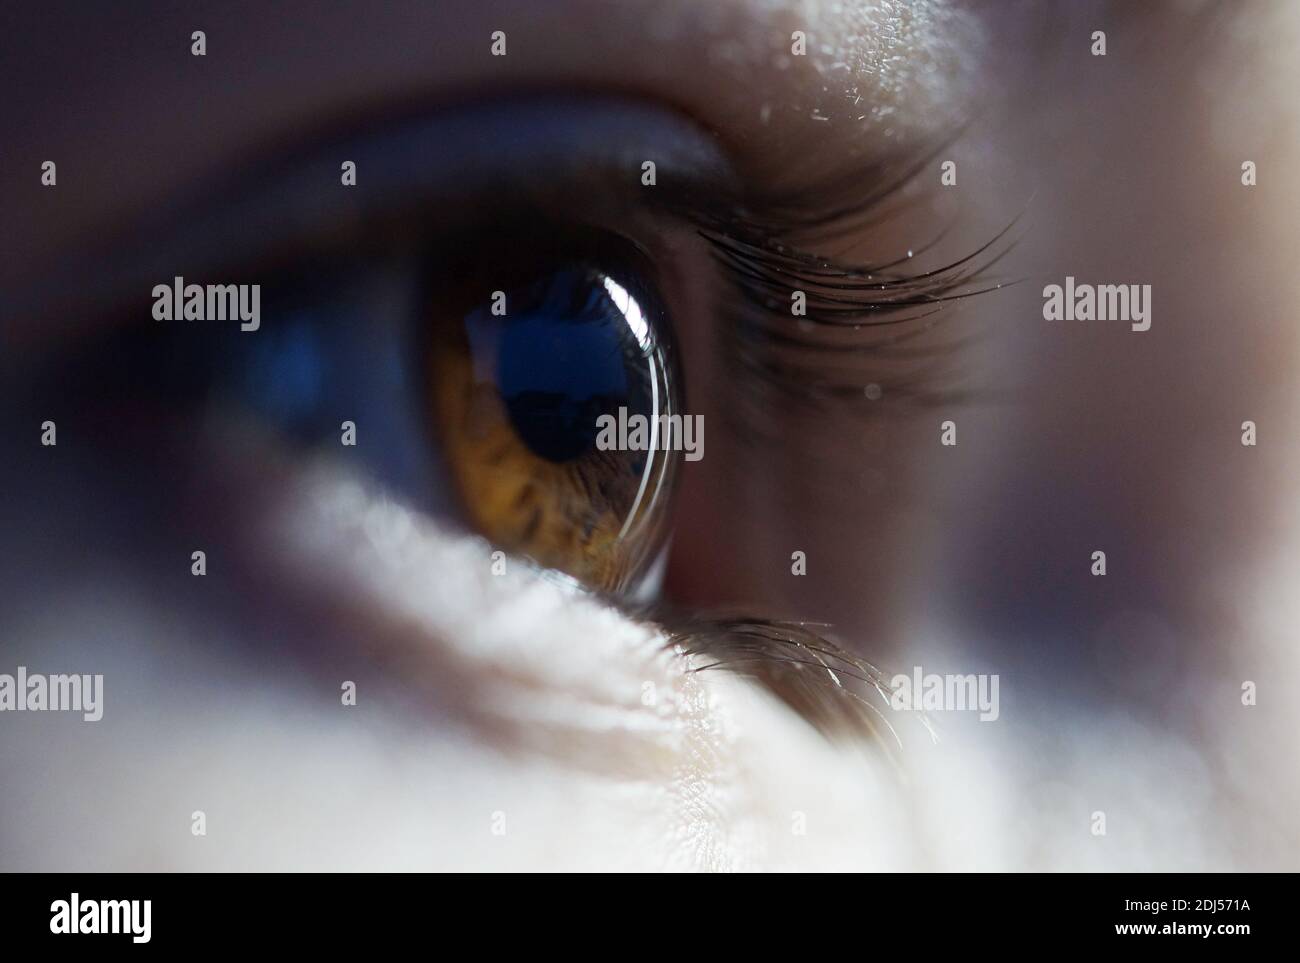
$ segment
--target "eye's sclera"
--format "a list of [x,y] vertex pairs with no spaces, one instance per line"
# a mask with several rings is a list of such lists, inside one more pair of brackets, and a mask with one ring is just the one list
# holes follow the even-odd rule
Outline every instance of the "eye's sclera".
[[625,591],[637,584],[660,552],[666,532],[666,507],[672,493],[676,452],[629,445],[630,433],[616,430],[638,416],[648,425],[677,412],[677,379],[667,338],[668,321],[654,294],[626,273],[618,276],[591,263],[576,263],[553,270],[534,280],[497,293],[456,322],[439,326],[432,353],[433,406],[449,471],[470,521],[495,544],[564,572],[601,591]]

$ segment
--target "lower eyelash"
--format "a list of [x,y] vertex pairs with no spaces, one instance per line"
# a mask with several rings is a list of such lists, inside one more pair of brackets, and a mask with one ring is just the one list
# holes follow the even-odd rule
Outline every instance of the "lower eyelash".
[[[819,631],[823,624],[737,617],[667,617],[656,620],[668,639],[668,644],[683,655],[699,657],[693,671],[727,670],[747,677],[764,687],[831,740],[862,741],[877,748],[896,764],[903,744],[887,713],[893,690],[884,672],[853,654]],[[916,716],[932,739],[936,736],[932,725],[922,714]]]

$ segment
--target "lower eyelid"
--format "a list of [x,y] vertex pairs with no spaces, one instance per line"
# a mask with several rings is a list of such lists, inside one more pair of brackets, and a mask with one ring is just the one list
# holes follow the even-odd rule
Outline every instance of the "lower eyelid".
[[[267,538],[283,555],[279,563],[312,575],[317,596],[360,609],[372,649],[405,688],[433,698],[477,739],[521,764],[543,760],[614,786],[622,805],[635,807],[637,832],[669,845],[666,858],[680,868],[726,870],[807,860],[806,846],[788,848],[790,812],[800,809],[817,820],[836,821],[835,840],[846,844],[850,837],[877,852],[881,827],[870,819],[843,824],[839,812],[875,812],[897,787],[879,758],[834,745],[761,688],[730,672],[694,672],[712,658],[687,654],[664,633],[522,568],[492,576],[489,549],[478,540],[455,536],[328,470],[300,475],[285,489]],[[832,787],[837,804],[828,808],[787,777],[795,759],[804,773],[817,773],[819,787]]]
[[502,573],[485,541],[449,530],[333,467],[319,465],[295,471],[264,496],[267,507],[247,538],[272,592],[282,590],[330,612],[324,623],[353,627],[325,644],[340,646],[329,659],[355,658],[359,652],[383,665],[398,687],[434,703],[508,748],[512,744],[561,753],[571,743],[620,753],[621,765],[654,770],[655,744],[669,737],[673,723],[641,702],[646,682],[652,684],[668,706],[683,684],[685,667],[655,628],[632,621],[565,583],[547,578],[518,559],[507,559]]

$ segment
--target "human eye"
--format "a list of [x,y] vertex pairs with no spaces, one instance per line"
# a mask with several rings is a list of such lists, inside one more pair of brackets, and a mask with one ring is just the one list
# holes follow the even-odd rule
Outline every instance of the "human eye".
[[[86,411],[123,401],[276,434],[296,446],[363,470],[400,497],[477,531],[494,545],[602,592],[648,596],[662,570],[680,461],[703,458],[703,419],[683,408],[688,390],[676,327],[717,332],[724,352],[747,367],[726,377],[783,394],[793,405],[824,404],[847,392],[860,404],[871,377],[834,361],[926,334],[925,319],[948,302],[978,293],[980,272],[996,258],[1001,234],[963,259],[921,272],[905,257],[862,264],[828,258],[781,244],[803,225],[784,210],[777,224],[751,219],[779,206],[769,198],[746,199],[716,142],[684,118],[650,104],[603,98],[521,99],[419,114],[362,137],[336,136],[288,160],[248,169],[242,191],[181,208],[187,229],[163,245],[150,223],[112,241],[99,272],[124,289],[126,278],[155,296],[149,321],[137,293],[100,303],[100,314],[125,320],[54,367],[71,362]],[[208,277],[257,279],[261,316],[253,321],[202,316],[228,285],[194,283]],[[773,401],[738,393],[723,414],[725,427],[745,429],[771,414]],[[824,189],[803,215],[839,224],[841,195]],[[897,189],[891,169],[865,210]],[[495,148],[503,141],[520,145],[509,157]],[[801,309],[786,310],[796,291]]]
[[[76,373],[72,401],[88,416],[128,403],[149,417],[187,417],[197,424],[216,419],[250,434],[266,430],[300,452],[331,456],[388,487],[398,497],[476,531],[501,549],[573,577],[591,590],[621,595],[644,591],[661,568],[679,459],[704,442],[682,419],[683,375],[673,327],[703,321],[700,297],[684,293],[685,279],[700,272],[706,248],[693,223],[692,197],[724,168],[715,147],[688,123],[650,105],[608,100],[525,100],[424,115],[374,137],[317,149],[344,164],[309,160],[261,175],[249,172],[250,191],[193,209],[190,232],[163,245],[147,228],[114,243],[104,275],[135,280],[138,291],[99,305],[105,332],[50,361],[28,380],[37,397],[56,371]],[[300,224],[283,216],[310,177],[340,205]],[[220,301],[235,288],[256,289],[257,318]],[[335,166],[360,172],[369,189],[355,201],[341,188]],[[635,158],[652,155],[669,184],[659,190]],[[504,159],[494,146],[512,139],[520,148]],[[149,288],[155,300],[147,312],[138,293]],[[223,279],[258,279],[233,287]]]
[[[153,175],[173,189],[155,194],[123,174],[129,210],[101,233],[68,214],[71,235],[5,295],[17,352],[6,355],[7,415],[17,438],[48,422],[58,428],[57,446],[17,445],[19,541],[47,554],[31,579],[32,598],[51,597],[51,575],[81,556],[113,562],[90,573],[65,622],[105,627],[103,649],[83,648],[146,695],[109,716],[117,758],[150,727],[149,706],[168,705],[180,741],[219,740],[251,786],[330,808],[341,826],[359,825],[347,794],[319,793],[318,749],[363,742],[357,764],[386,787],[377,804],[407,828],[416,802],[442,807],[430,847],[458,866],[500,858],[473,819],[500,810],[564,836],[570,794],[600,813],[602,831],[627,841],[628,864],[743,865],[724,823],[696,795],[746,769],[717,705],[755,699],[751,721],[818,754],[817,728],[885,741],[879,672],[814,626],[824,553],[782,534],[814,514],[823,533],[882,532],[905,500],[897,485],[845,513],[815,485],[836,480],[847,445],[827,441],[905,424],[958,394],[944,369],[947,309],[994,287],[1007,211],[973,242],[926,249],[932,230],[923,204],[886,228],[876,222],[954,127],[946,113],[922,133],[830,94],[815,68],[780,66],[789,34],[764,22],[745,49],[708,44],[719,90],[752,85],[741,112],[710,105],[684,71],[649,81],[514,82],[515,60],[483,61],[501,76],[419,97],[402,86],[371,115],[345,89],[262,114],[252,93],[284,93],[275,85],[243,91],[255,138],[227,112],[222,132],[240,143],[206,167],[181,145]],[[300,849],[269,850],[272,866],[334,852],[344,865],[374,865],[381,857],[322,829]],[[212,804],[259,839],[269,828],[241,806],[242,781],[195,780]],[[892,587],[876,577],[859,579],[860,609],[884,612]],[[40,623],[15,633],[29,654],[50,650],[50,628]],[[390,745],[420,774],[413,786],[383,770]],[[758,612],[724,619],[678,615],[717,602]],[[240,742],[250,724],[222,700],[245,691],[258,745]],[[608,800],[608,774],[637,801],[626,814]],[[808,553],[814,576],[792,589],[791,557]],[[674,444],[631,443],[633,419]],[[446,771],[465,773],[462,793],[433,792]],[[910,465],[911,451],[882,454],[872,470]],[[720,667],[762,683],[757,696],[739,686]],[[807,88],[790,97],[778,76],[796,73]],[[666,853],[644,842],[650,836],[688,841]],[[104,186],[77,196],[104,214]],[[780,575],[778,592],[749,577],[759,570]],[[603,854],[575,842],[573,858],[596,863]],[[266,130],[267,117],[300,119],[290,130]],[[535,43],[519,60],[547,66]]]

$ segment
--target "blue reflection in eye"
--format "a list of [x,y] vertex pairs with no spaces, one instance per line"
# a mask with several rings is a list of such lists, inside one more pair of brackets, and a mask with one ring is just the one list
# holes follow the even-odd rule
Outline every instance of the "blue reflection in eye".
[[667,532],[677,457],[666,443],[677,408],[677,377],[672,365],[670,321],[648,273],[628,266],[635,256],[610,254],[595,259],[564,263],[523,284],[514,284],[482,302],[463,316],[462,323],[444,326],[432,352],[434,412],[440,440],[465,518],[492,543],[580,579],[585,585],[616,592],[635,584],[658,555]]
[[[519,438],[536,454],[553,462],[571,461],[594,448],[599,415],[625,407],[640,411],[645,404],[644,377],[629,379],[628,364],[638,356],[625,318],[590,270],[561,269],[543,280],[511,292],[508,316],[502,319],[496,369],[497,387]],[[481,308],[465,319],[470,330],[491,324]]]

